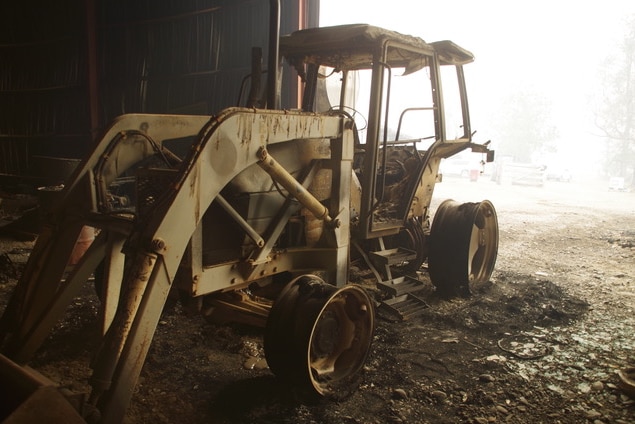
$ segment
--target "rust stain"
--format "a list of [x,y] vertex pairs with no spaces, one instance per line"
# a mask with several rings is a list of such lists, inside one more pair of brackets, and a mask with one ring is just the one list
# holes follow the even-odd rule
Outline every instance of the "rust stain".
[[189,188],[189,197],[194,199],[194,212],[196,222],[198,222],[200,214],[200,197],[199,193],[200,187],[199,188],[200,178],[199,179],[200,171],[200,162],[197,161],[195,165],[192,168],[189,177],[190,181]]

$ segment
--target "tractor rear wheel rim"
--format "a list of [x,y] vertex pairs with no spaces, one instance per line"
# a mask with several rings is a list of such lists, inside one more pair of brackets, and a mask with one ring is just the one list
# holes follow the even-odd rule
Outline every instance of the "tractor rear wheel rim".
[[470,238],[470,245],[468,253],[468,276],[470,284],[482,284],[488,281],[493,271],[497,255],[498,239],[498,226],[495,211],[490,201],[483,201],[478,205],[475,215]]
[[430,249],[428,259],[428,266],[432,282],[443,295],[468,295],[489,281],[495,265],[498,248],[498,225],[496,213],[493,204],[486,200],[476,203],[459,203],[453,200],[446,200],[439,205],[434,217],[430,233]]

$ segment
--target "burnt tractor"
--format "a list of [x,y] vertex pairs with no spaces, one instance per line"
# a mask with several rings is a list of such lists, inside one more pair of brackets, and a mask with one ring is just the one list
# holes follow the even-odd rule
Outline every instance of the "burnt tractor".
[[[21,381],[7,398],[5,418],[49,385],[26,365],[92,275],[102,304],[99,315],[102,341],[92,363],[91,391],[75,417],[107,423],[122,422],[167,298],[175,290],[187,308],[224,320],[239,319],[264,328],[264,345],[267,362],[274,374],[306,393],[328,396],[348,391],[365,362],[373,337],[376,307],[381,301],[406,319],[422,307],[412,295],[428,277],[441,295],[465,295],[491,277],[497,253],[498,227],[495,209],[489,201],[461,204],[448,199],[439,205],[432,220],[430,206],[441,160],[468,149],[494,160],[487,144],[473,144],[463,68],[474,56],[450,41],[429,42],[365,24],[301,30],[279,38],[279,51],[304,87],[300,109],[277,110],[278,58],[270,59],[266,96],[258,90],[261,71],[256,60],[245,105],[226,109],[213,116],[127,114],[115,120],[90,155],[75,170],[50,213],[0,323],[2,381]],[[97,235],[77,264],[66,266],[81,232],[93,228]],[[351,262],[368,270],[379,290],[348,282]],[[62,422],[73,422],[67,412]]]

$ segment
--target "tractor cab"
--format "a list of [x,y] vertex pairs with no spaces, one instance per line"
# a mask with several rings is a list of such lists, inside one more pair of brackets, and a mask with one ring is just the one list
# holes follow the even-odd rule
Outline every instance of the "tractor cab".
[[359,238],[370,239],[398,233],[408,218],[414,216],[426,216],[441,160],[472,146],[469,115],[463,69],[463,65],[473,61],[473,55],[450,41],[427,43],[419,38],[368,25],[356,24],[333,27],[302,30],[281,38],[279,50],[296,71],[304,84],[302,108],[306,111],[349,115],[355,121],[356,131],[354,169],[362,187],[360,210],[354,231]]

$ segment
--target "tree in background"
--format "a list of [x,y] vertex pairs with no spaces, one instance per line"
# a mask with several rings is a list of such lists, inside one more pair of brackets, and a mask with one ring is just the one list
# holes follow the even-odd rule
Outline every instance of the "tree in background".
[[626,32],[617,54],[607,58],[601,71],[602,91],[600,102],[596,112],[596,125],[607,142],[605,170],[609,176],[624,177],[634,185],[633,174],[635,167],[635,14],[626,20]]
[[497,141],[497,156],[511,156],[515,162],[524,163],[532,163],[537,155],[555,151],[554,142],[558,134],[557,128],[553,123],[551,101],[534,89],[525,88],[512,93],[502,102],[500,111],[496,118],[499,122],[495,124],[498,130]]

